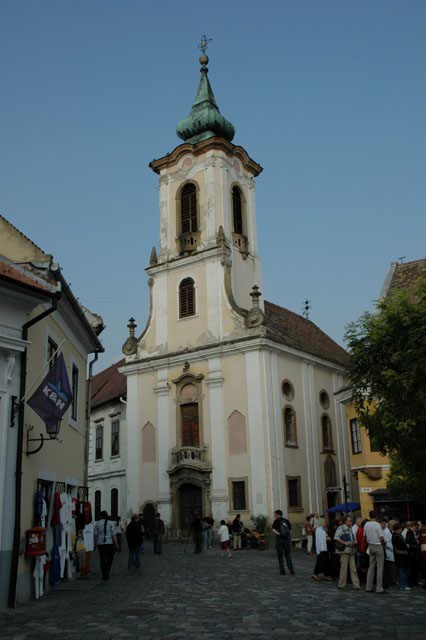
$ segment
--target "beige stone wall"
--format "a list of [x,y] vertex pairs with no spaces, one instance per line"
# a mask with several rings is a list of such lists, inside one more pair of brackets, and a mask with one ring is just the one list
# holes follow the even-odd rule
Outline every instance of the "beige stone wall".
[[[77,423],[71,419],[71,406],[67,411],[62,421],[59,437],[59,441],[47,439],[41,451],[33,455],[25,456],[26,441],[24,437],[24,448],[22,468],[22,494],[21,527],[22,536],[34,523],[34,499],[38,479],[69,483],[77,487],[84,485],[85,418],[85,410],[87,394],[86,381],[86,367],[87,355],[75,339],[71,342],[69,332],[65,333],[58,322],[58,311],[29,329],[29,340],[31,344],[28,349],[27,388],[32,384],[47,362],[47,339],[49,334],[58,345],[65,339],[62,349],[70,382],[72,362],[79,368],[79,394]],[[32,437],[39,437],[40,433],[46,435],[45,425],[32,408],[25,406],[25,434],[28,426],[33,426]],[[25,573],[31,571],[31,563],[24,556],[20,556],[19,573]],[[33,312],[33,316],[37,315],[43,310],[39,307]],[[47,372],[47,368],[33,390],[33,392]],[[51,531],[49,531],[48,546],[52,544]],[[36,448],[38,443],[30,443],[30,449]]]

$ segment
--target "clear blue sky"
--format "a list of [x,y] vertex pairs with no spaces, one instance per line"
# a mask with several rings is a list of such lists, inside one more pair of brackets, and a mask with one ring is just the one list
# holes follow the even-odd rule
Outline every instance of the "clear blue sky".
[[422,0],[297,0],[183,1],[101,0],[2,0],[0,7],[0,212],[45,250],[55,255],[80,301],[102,315],[108,327],[102,337],[107,352],[101,363],[104,367],[119,358],[129,316],[134,315],[142,331],[149,311],[145,269],[152,245],[158,245],[157,177],[148,169],[148,162],[172,150],[179,142],[174,130],[177,122],[189,112],[199,79],[197,43],[204,32],[213,39],[210,48],[210,77],[221,112],[237,127],[236,140],[265,168],[257,183],[257,217],[266,298],[300,313],[305,295],[313,301],[312,320],[341,343],[346,323],[358,317],[377,297],[390,262],[403,255],[410,259],[425,257],[426,219],[426,2]]

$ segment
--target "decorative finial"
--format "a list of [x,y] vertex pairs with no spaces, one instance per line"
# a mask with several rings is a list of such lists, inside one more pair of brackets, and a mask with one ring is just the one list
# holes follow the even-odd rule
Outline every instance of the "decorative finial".
[[304,301],[302,312],[302,316],[306,319],[309,320],[309,317],[310,311],[312,308],[311,302],[310,300],[306,298]]
[[207,47],[212,40],[212,38],[210,38],[208,39],[206,35],[203,35],[200,42],[197,47],[201,51],[203,55],[205,55]]
[[252,288],[252,292],[250,294],[251,299],[252,297],[252,302],[253,308],[259,308],[260,305],[259,300],[262,294],[261,293],[258,286],[254,285]]
[[206,35],[202,35],[201,41],[197,47],[201,51],[202,55],[200,56],[199,61],[202,66],[202,67],[201,71],[207,71],[207,65],[209,61],[209,59],[207,55],[206,54],[206,50],[208,46],[208,45],[212,40],[211,38],[207,39]]
[[132,316],[129,320],[129,324],[127,326],[129,330],[129,333],[130,337],[134,337],[135,335],[135,329],[137,326],[136,322],[135,324],[135,320]]
[[152,249],[150,257],[150,266],[154,266],[157,264],[158,260],[157,254],[155,246]]
[[137,351],[138,341],[135,335],[135,330],[137,326],[133,317],[131,317],[127,326],[129,330],[129,336],[124,344],[122,348],[122,352],[127,356],[135,354]]
[[184,372],[188,372],[190,368],[190,363],[187,361],[184,362],[183,370]]
[[254,285],[250,294],[250,296],[252,299],[252,308],[248,310],[247,314],[245,318],[245,323],[247,328],[255,328],[260,326],[264,323],[265,317],[264,313],[260,307],[260,302],[259,300],[262,294],[261,293],[258,286]]

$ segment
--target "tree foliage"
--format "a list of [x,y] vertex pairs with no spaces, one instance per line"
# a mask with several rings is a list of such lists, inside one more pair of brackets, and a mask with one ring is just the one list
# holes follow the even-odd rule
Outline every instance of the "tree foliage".
[[373,442],[391,457],[391,469],[388,485],[392,492],[426,501],[426,279],[419,279],[414,290],[403,290],[392,292],[379,304],[376,313],[364,313],[359,320],[349,325],[345,334],[350,353],[349,377],[356,409],[361,423],[367,430]]

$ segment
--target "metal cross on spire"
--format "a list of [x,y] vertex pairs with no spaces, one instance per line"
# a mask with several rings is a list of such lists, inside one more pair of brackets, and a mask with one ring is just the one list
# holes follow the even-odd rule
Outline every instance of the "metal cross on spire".
[[206,35],[202,35],[201,42],[198,44],[197,48],[201,51],[203,55],[205,55],[208,44],[213,40],[210,38],[208,39]]

